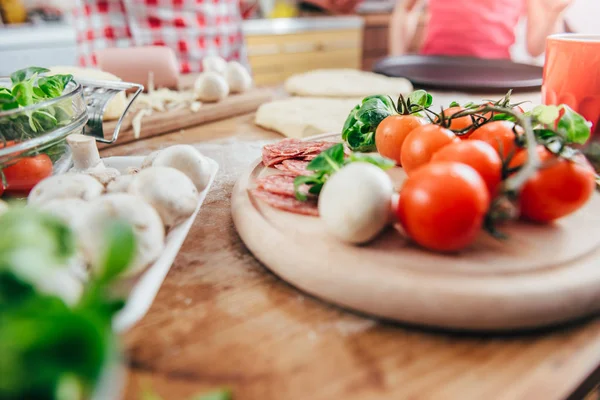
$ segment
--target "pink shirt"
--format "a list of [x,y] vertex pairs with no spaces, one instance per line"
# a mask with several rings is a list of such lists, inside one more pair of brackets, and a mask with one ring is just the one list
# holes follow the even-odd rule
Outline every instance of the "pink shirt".
[[524,10],[524,0],[429,0],[429,10],[430,18],[426,30],[426,35],[421,54],[431,55],[470,56],[489,59],[498,58],[506,59],[510,58],[509,49],[515,41],[515,28]]

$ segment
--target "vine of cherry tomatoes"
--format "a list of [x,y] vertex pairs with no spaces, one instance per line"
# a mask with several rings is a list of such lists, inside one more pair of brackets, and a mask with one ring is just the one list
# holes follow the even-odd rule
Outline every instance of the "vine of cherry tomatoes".
[[569,145],[585,143],[590,134],[590,124],[567,106],[540,106],[529,112],[524,112],[521,106],[510,104],[510,93],[498,102],[486,102],[461,106],[455,103],[438,114],[426,109],[418,114],[392,115],[386,118],[377,126],[375,140],[378,152],[402,166],[408,177],[402,186],[396,210],[397,217],[407,235],[416,243],[431,250],[446,252],[459,251],[472,244],[482,229],[497,233],[495,226],[505,214],[496,209],[501,199],[508,200],[514,208],[516,217],[537,223],[549,223],[575,212],[586,204],[596,188],[596,173],[584,156]]

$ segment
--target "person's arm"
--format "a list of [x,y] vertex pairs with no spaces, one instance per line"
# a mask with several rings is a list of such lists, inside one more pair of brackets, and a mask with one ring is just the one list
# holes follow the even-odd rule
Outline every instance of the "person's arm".
[[410,43],[414,36],[416,28],[415,17],[413,11],[420,8],[415,7],[421,0],[397,0],[397,2],[390,20],[389,37],[389,51],[390,55],[395,56],[405,54],[408,48]]
[[564,20],[562,14],[565,9],[571,4],[572,0],[527,0],[527,39],[526,37],[527,50],[531,56],[536,57],[542,54],[545,49],[546,36],[563,31],[564,29]]

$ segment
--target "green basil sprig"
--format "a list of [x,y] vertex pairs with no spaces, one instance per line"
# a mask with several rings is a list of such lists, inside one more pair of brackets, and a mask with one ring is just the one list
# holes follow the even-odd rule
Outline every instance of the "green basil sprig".
[[302,185],[306,185],[310,186],[308,192],[314,195],[318,195],[328,178],[347,164],[355,162],[367,162],[386,170],[394,167],[395,162],[377,154],[352,153],[346,158],[343,143],[339,143],[322,152],[308,164],[307,170],[314,171],[312,175],[296,177],[294,181],[295,193],[297,199],[303,201],[307,200],[307,195],[299,190]]
[[412,114],[417,115],[432,105],[432,96],[424,90],[417,90],[410,94],[406,100],[401,95],[398,101],[397,107],[391,97],[386,95],[375,95],[366,97],[351,111],[346,120],[342,132],[342,139],[352,151],[367,152],[371,152],[376,151],[375,138],[375,133],[377,128],[382,121],[389,116],[396,114],[401,114],[405,115]]

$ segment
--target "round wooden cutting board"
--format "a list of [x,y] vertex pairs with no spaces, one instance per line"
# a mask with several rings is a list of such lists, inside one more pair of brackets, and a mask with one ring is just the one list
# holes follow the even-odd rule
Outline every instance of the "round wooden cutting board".
[[[311,294],[341,306],[387,319],[408,323],[444,328],[475,330],[512,330],[533,328],[566,321],[594,313],[600,309],[600,195],[595,194],[588,204],[576,213],[554,224],[542,226],[517,222],[501,229],[510,237],[504,241],[497,240],[482,232],[475,244],[459,254],[445,255],[424,250],[413,244],[398,230],[390,227],[371,243],[363,246],[353,246],[342,243],[327,234],[319,218],[298,215],[274,209],[251,195],[248,190],[254,188],[254,180],[258,177],[275,171],[262,165],[258,159],[239,179],[232,193],[232,214],[235,225],[242,239],[251,252],[273,272],[291,284]],[[399,188],[405,175],[400,167],[389,172]],[[338,140],[339,135],[321,135],[318,139]]]

